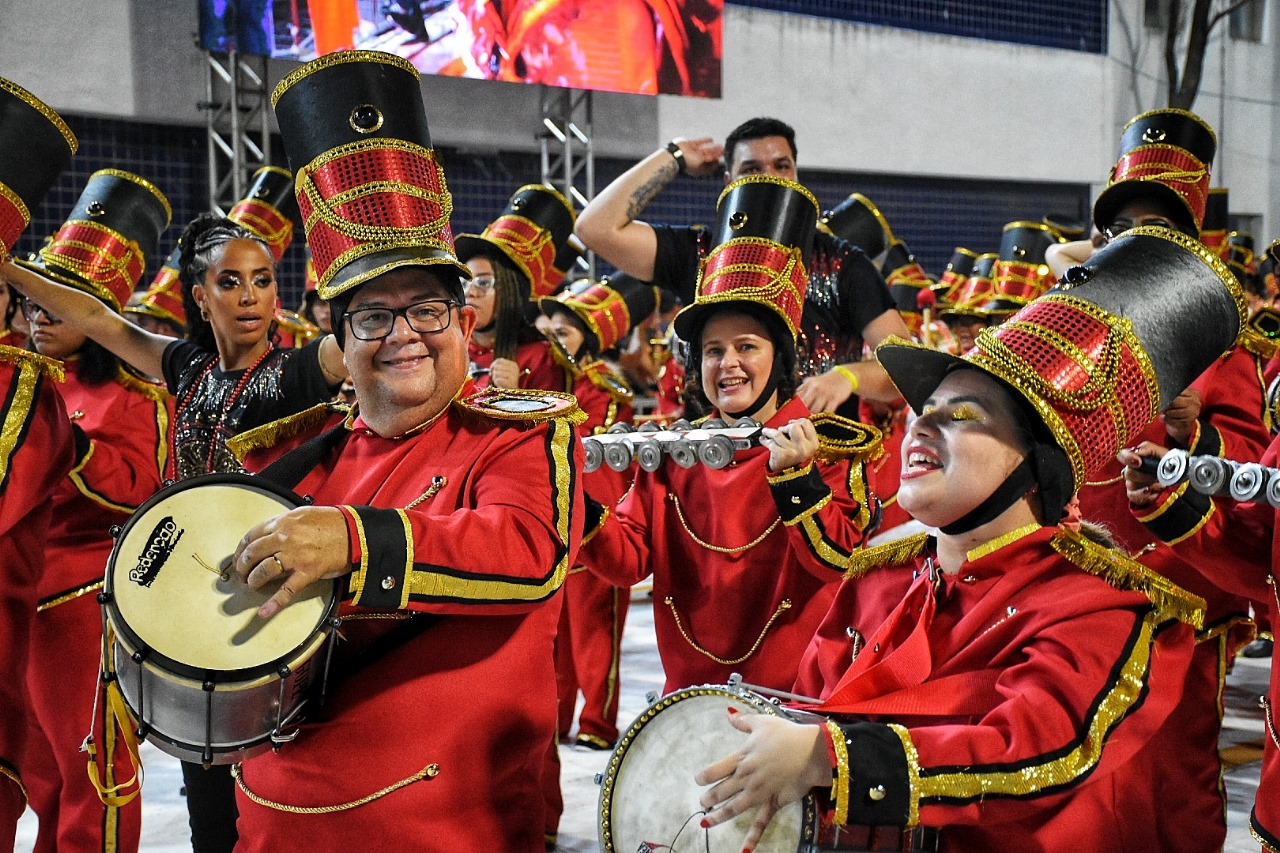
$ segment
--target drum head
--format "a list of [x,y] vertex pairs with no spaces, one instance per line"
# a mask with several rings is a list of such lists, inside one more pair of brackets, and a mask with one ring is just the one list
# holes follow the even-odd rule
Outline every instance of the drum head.
[[[600,840],[604,853],[627,853],[647,849],[685,853],[739,853],[754,816],[754,810],[706,831],[699,826],[703,811],[698,801],[705,788],[694,784],[694,776],[706,766],[740,749],[747,735],[731,727],[725,708],[732,706],[744,713],[777,713],[777,707],[753,694],[742,694],[724,687],[709,686],[683,689],[661,699],[642,714],[620,740],[610,760],[602,785],[600,804]],[[774,817],[756,849],[762,853],[791,853],[808,849],[816,830],[816,815],[811,798],[784,807]]]
[[108,618],[130,650],[163,659],[174,673],[199,680],[239,680],[276,671],[276,662],[287,661],[313,637],[330,610],[335,597],[334,582],[313,584],[271,620],[258,619],[255,611],[280,587],[278,580],[255,592],[227,571],[237,544],[251,527],[296,507],[301,502],[290,493],[246,475],[224,474],[187,479],[160,491],[134,513],[118,539],[109,562],[105,584]]

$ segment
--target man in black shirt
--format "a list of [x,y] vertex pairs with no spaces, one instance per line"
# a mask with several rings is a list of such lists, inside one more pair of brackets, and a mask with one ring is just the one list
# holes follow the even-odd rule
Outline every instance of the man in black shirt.
[[[720,156],[727,158],[723,170],[725,183],[747,175],[766,174],[797,181],[794,130],[775,118],[750,119],[730,133],[723,147],[710,138],[678,138],[638,163],[603,190],[580,215],[574,229],[583,243],[626,273],[679,293],[688,303],[694,296],[699,261],[709,249],[709,236],[701,228],[652,225],[636,218],[661,190],[682,173],[711,176],[721,169]],[[890,335],[910,337],[881,275],[860,249],[817,229],[812,255],[806,260],[810,281],[803,312],[800,363],[804,379],[797,393],[812,411],[836,411],[856,417],[856,394],[888,402],[900,396],[876,361],[860,361],[864,342],[874,347]]]

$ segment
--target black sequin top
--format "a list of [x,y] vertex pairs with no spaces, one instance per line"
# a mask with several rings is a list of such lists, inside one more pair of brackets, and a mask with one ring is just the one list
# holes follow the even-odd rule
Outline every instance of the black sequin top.
[[189,341],[177,340],[166,348],[163,359],[164,381],[175,400],[171,456],[175,469],[170,475],[183,479],[205,473],[239,471],[240,463],[226,446],[226,440],[239,433],[332,399],[335,390],[324,377],[319,360],[321,338],[300,349],[274,348],[246,375],[247,370],[221,371],[217,355]]

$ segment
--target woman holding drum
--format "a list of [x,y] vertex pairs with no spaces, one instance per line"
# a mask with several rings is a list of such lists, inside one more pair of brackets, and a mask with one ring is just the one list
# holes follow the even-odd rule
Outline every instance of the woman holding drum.
[[624,587],[653,574],[658,646],[670,690],[707,682],[725,682],[735,671],[754,684],[789,690],[799,658],[830,603],[836,585],[859,548],[872,514],[862,482],[862,459],[879,445],[875,431],[839,418],[848,438],[842,461],[815,461],[828,447],[796,396],[796,331],[807,282],[803,260],[817,214],[817,202],[798,183],[754,175],[729,184],[719,200],[719,241],[702,270],[696,301],[675,317],[676,332],[691,344],[690,382],[724,418],[750,417],[765,424],[762,446],[742,451],[727,468],[681,468],[669,462],[655,471],[637,471],[635,485],[615,507],[596,506],[595,520],[589,516],[582,558],[596,574]]
[[[776,809],[817,789],[829,800],[828,824],[841,827],[938,827],[943,850],[1158,850],[1159,808],[1148,766],[1134,757],[1163,737],[1162,724],[1177,703],[1204,603],[1116,551],[1094,544],[1058,519],[1077,485],[1106,462],[1236,339],[1243,318],[1241,297],[1225,268],[1196,242],[1163,228],[1141,228],[1122,236],[1048,294],[1034,301],[961,358],[898,341],[879,348],[879,359],[914,411],[904,446],[900,503],[936,532],[866,551],[859,561],[872,578],[886,566],[910,566],[921,571],[900,604],[859,648],[840,629],[856,611],[859,580],[847,581],[805,658],[795,690],[821,700],[799,708],[823,715],[815,726],[764,715],[731,713],[732,725],[748,735],[738,750],[698,773],[705,828],[733,820],[753,850]],[[1144,295],[1139,303],[1128,298],[1137,283]]]

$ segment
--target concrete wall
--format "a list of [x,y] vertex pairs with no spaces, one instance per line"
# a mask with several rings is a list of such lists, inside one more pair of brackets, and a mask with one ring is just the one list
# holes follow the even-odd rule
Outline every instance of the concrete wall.
[[[723,135],[743,118],[774,114],[797,126],[802,167],[894,174],[1087,183],[1100,187],[1113,161],[1120,128],[1133,114],[1165,103],[1160,36],[1142,26],[1142,0],[1113,0],[1108,57],[933,35],[728,6],[725,17],[724,99],[718,101],[595,94],[595,148],[601,156],[640,157],[675,135]],[[195,0],[63,0],[0,4],[0,31],[4,37],[0,74],[25,85],[61,111],[154,121],[203,124],[204,58],[195,45]],[[1216,126],[1221,142],[1214,185],[1230,185],[1233,209],[1264,216],[1266,234],[1280,233],[1280,0],[1257,0],[1267,4],[1267,33],[1261,45],[1227,40],[1223,24],[1212,41],[1197,112]],[[536,87],[430,77],[422,85],[435,143],[483,151],[536,149],[540,114]],[[280,61],[269,68],[272,85],[295,65]]]

